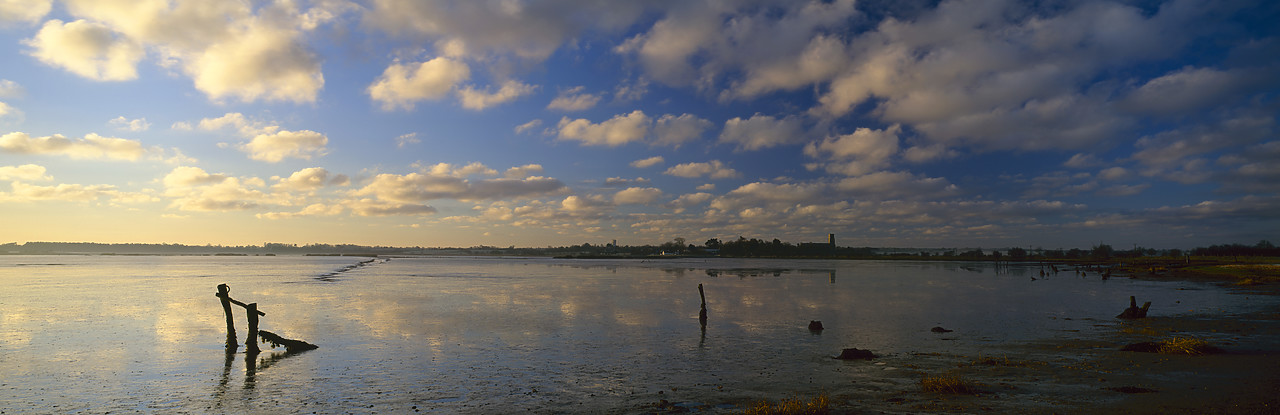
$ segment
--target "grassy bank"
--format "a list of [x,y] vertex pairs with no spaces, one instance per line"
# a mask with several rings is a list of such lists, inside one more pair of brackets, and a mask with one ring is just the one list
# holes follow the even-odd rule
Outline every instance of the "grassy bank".
[[1106,265],[1118,273],[1122,273],[1137,278],[1211,280],[1240,285],[1256,285],[1274,283],[1280,283],[1280,258],[1272,257],[1190,257],[1181,259],[1175,258],[1144,258],[1110,261]]

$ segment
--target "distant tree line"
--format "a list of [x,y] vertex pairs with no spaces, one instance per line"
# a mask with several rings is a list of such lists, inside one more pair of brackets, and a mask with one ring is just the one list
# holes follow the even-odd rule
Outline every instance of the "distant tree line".
[[704,243],[705,248],[711,250],[717,250],[720,256],[739,257],[857,257],[874,255],[874,248],[837,247],[827,243],[808,243],[792,244],[776,238],[770,241],[753,238],[749,239],[740,236],[738,239],[725,242],[713,238]]
[[656,245],[581,244],[557,247],[534,247],[528,248],[480,246],[465,248],[438,248],[371,246],[348,244],[309,244],[305,245],[274,243],[238,246],[125,243],[114,244],[78,242],[36,242],[0,244],[0,254],[48,254],[71,253],[124,254],[162,254],[193,255],[223,253],[262,254],[334,254],[418,255],[422,254],[608,257],[639,257],[673,255],[684,256],[756,257],[771,258],[907,258],[973,260],[1106,260],[1116,258],[1204,256],[1253,256],[1280,257],[1280,249],[1265,239],[1253,245],[1235,244],[1215,245],[1187,250],[1173,249],[1159,250],[1135,246],[1129,250],[1117,250],[1110,245],[1101,243],[1088,249],[1032,249],[1017,247],[1002,250],[964,249],[905,252],[882,254],[883,249],[868,247],[840,247],[825,243],[789,243],[776,238],[769,240],[739,236],[736,240],[709,239],[700,245],[688,243],[684,237]]
[[1248,246],[1240,244],[1214,245],[1207,247],[1194,248],[1191,252],[1192,255],[1201,256],[1264,256],[1273,257],[1280,256],[1280,249],[1267,240],[1263,240],[1252,246]]
[[20,245],[15,243],[0,244],[0,253],[39,254],[74,253],[117,254],[159,254],[190,255],[220,253],[263,254],[271,253],[288,254],[333,254],[356,253],[402,253],[409,250],[422,248],[405,248],[378,246],[365,246],[349,244],[309,244],[305,245],[274,243],[266,243],[261,246],[253,245],[226,246],[209,244],[205,245],[125,243],[59,242],[28,242]]

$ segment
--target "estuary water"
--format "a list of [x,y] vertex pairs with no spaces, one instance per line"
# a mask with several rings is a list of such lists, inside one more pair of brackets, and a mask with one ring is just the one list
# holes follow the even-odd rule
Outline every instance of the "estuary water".
[[[1000,355],[1010,345],[1034,341],[1087,338],[1105,330],[1133,296],[1153,303],[1152,313],[1165,316],[1245,313],[1273,306],[1271,297],[1252,298],[1204,283],[1143,281],[1064,272],[1042,278],[1039,265],[935,262],[716,259],[629,260],[562,260],[546,258],[426,257],[419,258],[175,256],[0,256],[0,413],[147,412],[172,413],[516,413],[643,413],[673,405],[705,413],[729,412],[755,400],[826,392],[848,396],[910,387],[917,379],[902,370],[914,355],[940,353]],[[291,355],[265,344],[261,355],[225,354],[225,321],[215,288],[228,283],[233,299],[258,304],[263,329],[321,346],[316,350]],[[868,349],[883,357],[875,363],[831,359],[844,348]],[[705,329],[699,325],[699,283],[705,287],[709,319]],[[247,332],[244,309],[233,307],[241,344]],[[815,334],[806,328],[810,320],[820,320],[827,329]],[[954,332],[930,332],[936,325]]]

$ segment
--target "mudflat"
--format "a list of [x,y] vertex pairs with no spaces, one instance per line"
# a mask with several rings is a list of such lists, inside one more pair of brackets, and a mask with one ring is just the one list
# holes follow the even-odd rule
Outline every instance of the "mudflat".
[[[1280,414],[1280,308],[1244,314],[1196,314],[1167,317],[1155,309],[1150,317],[1131,320],[1096,320],[1092,324],[1104,334],[1086,339],[1070,339],[1070,335],[1019,344],[1007,344],[992,348],[988,354],[974,356],[939,353],[922,353],[899,357],[887,364],[903,366],[902,383],[934,376],[965,383],[974,394],[924,392],[922,388],[885,388],[880,394],[836,394],[831,397],[832,413],[1014,413],[1075,414]],[[1209,344],[1212,350],[1202,354],[1147,353],[1121,350],[1128,344],[1191,339]],[[1280,295],[1280,284],[1271,282],[1234,286],[1245,299]]]

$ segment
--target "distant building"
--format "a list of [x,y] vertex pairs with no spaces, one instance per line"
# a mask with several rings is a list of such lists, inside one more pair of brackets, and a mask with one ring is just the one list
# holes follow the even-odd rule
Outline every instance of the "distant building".
[[833,233],[828,234],[828,241],[825,243],[811,242],[800,243],[799,248],[803,251],[813,254],[830,254],[835,252],[836,248],[835,234]]

